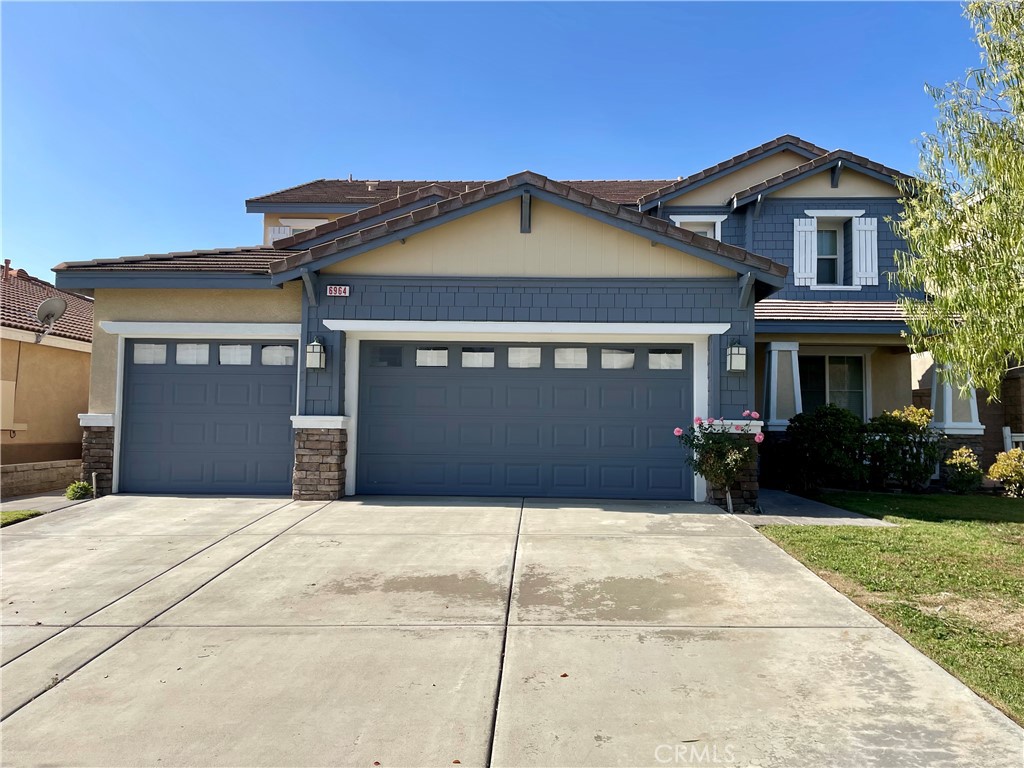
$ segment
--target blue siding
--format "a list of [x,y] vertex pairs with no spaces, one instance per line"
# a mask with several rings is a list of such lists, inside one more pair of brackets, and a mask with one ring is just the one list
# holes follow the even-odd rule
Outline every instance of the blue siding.
[[[323,371],[305,371],[305,414],[315,415],[343,414],[343,333],[326,330],[324,319],[423,320],[428,331],[430,321],[682,323],[729,322],[731,330],[720,338],[710,356],[716,363],[712,371],[710,400],[714,416],[735,417],[753,401],[753,373],[731,374],[725,371],[725,349],[734,337],[746,344],[752,359],[753,341],[753,309],[738,307],[738,281],[725,279],[644,281],[575,280],[527,281],[508,279],[441,279],[322,276],[318,306],[312,308],[304,294],[303,325],[307,342],[319,335],[328,349],[328,368]],[[327,284],[350,285],[349,298],[326,297]]]

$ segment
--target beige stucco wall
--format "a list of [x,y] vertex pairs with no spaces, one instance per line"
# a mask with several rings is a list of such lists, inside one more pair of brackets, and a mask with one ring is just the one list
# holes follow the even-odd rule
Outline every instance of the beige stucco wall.
[[232,322],[301,323],[301,283],[293,282],[273,290],[217,290],[99,289],[95,290],[93,357],[89,411],[93,413],[114,413],[116,389],[117,337],[103,332],[98,325],[102,321]]
[[[90,353],[51,345],[60,344],[60,340],[51,340],[46,345],[2,338],[0,350],[0,378],[6,382],[14,382],[13,423],[26,426],[12,435],[5,428],[0,434],[0,451],[6,464],[27,461],[44,461],[53,458],[69,458],[81,441],[81,432],[77,415],[87,409],[90,377]],[[5,402],[5,412],[10,409],[11,403]],[[5,385],[5,392],[11,392],[11,386]]]
[[405,244],[393,243],[328,267],[322,272],[337,274],[440,276],[572,277],[579,278],[615,277],[632,278],[667,277],[734,277],[736,272],[662,245],[652,248],[651,241],[555,204],[535,199],[532,204],[531,233],[520,233],[520,201],[516,199],[487,208],[408,238]]
[[883,412],[902,408],[912,403],[913,384],[912,379],[912,362],[909,350],[894,353],[894,348],[880,348],[871,355],[872,416],[877,416]]
[[831,185],[831,172],[827,170],[772,193],[776,197],[785,198],[804,197],[811,198],[834,197],[845,198],[868,197],[885,197],[896,198],[901,195],[895,186],[846,168],[841,174],[839,186],[835,189]]
[[721,178],[666,201],[664,205],[725,205],[733,194],[807,162],[807,158],[789,151],[782,151],[732,172]]

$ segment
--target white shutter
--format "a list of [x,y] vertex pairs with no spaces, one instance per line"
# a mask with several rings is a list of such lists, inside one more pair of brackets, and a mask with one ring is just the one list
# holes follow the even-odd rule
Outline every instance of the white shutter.
[[814,284],[816,275],[817,237],[817,222],[815,218],[804,219],[798,218],[794,220],[794,281],[796,286],[809,286]]
[[270,226],[272,227],[267,227],[265,245],[271,245],[274,241],[288,237],[292,234],[291,227],[283,226]]
[[878,285],[878,277],[877,218],[852,218],[852,240],[853,252],[852,257],[853,271],[852,282],[853,286],[864,285]]

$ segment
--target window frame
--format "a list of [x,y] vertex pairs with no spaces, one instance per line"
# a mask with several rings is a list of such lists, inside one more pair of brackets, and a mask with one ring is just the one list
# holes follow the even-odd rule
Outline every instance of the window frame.
[[[814,291],[862,291],[863,285],[844,284],[845,241],[843,235],[846,223],[850,222],[851,226],[854,219],[864,217],[866,213],[866,209],[806,209],[803,215],[816,221],[816,230],[828,228],[828,224],[834,223],[839,230],[838,245],[837,249],[840,253],[837,268],[837,276],[840,281],[836,284],[818,284],[817,279],[817,239],[815,235],[815,257],[813,281],[808,285],[801,286]],[[826,221],[826,227],[821,226],[822,219]]]
[[692,231],[686,224],[706,224],[711,225],[713,229],[713,234],[709,236],[718,241],[722,241],[722,224],[728,218],[728,214],[670,214],[669,219],[678,227]]
[[[840,223],[827,222],[823,224],[820,219],[817,220],[816,235],[814,286],[826,286],[830,288],[853,288],[844,283],[845,276],[844,263],[845,259],[844,224]],[[818,262],[823,259],[836,260],[836,283],[818,283]],[[836,254],[822,256],[817,249],[817,235],[823,232],[836,232]]]
[[[874,350],[862,348],[855,348],[845,349],[841,347],[834,347],[822,349],[800,347],[797,351],[798,358],[805,357],[824,358],[825,372],[825,404],[831,403],[830,380],[829,370],[830,358],[849,357],[854,357],[862,359],[864,413],[861,420],[866,424],[870,419],[873,410],[871,380],[872,380],[871,359]],[[800,384],[800,412],[804,412],[803,403],[803,382],[801,377]],[[799,375],[799,360],[796,368]]]

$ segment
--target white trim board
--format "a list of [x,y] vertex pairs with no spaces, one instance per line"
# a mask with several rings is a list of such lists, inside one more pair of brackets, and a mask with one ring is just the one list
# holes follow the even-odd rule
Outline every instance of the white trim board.
[[694,214],[673,214],[668,217],[677,225],[681,226],[687,223],[709,223],[713,225],[713,237],[717,240],[721,240],[722,228],[722,224],[728,217],[728,215],[710,214],[706,215]]
[[142,338],[188,338],[235,339],[246,338],[269,339],[298,339],[301,335],[301,323],[213,323],[100,321],[99,326],[106,333],[123,337]]
[[376,339],[445,340],[445,335],[455,339],[478,339],[537,340],[561,336],[561,340],[572,340],[578,337],[598,337],[610,341],[630,339],[720,335],[729,332],[731,325],[727,323],[600,323],[578,322],[559,323],[525,322],[424,321],[323,320],[325,328]]
[[850,218],[861,217],[865,214],[865,210],[859,209],[839,210],[841,209],[828,209],[826,210],[804,210],[805,215],[814,218]]
[[85,427],[111,427],[115,426],[115,416],[111,413],[83,413],[78,415],[80,426]]

